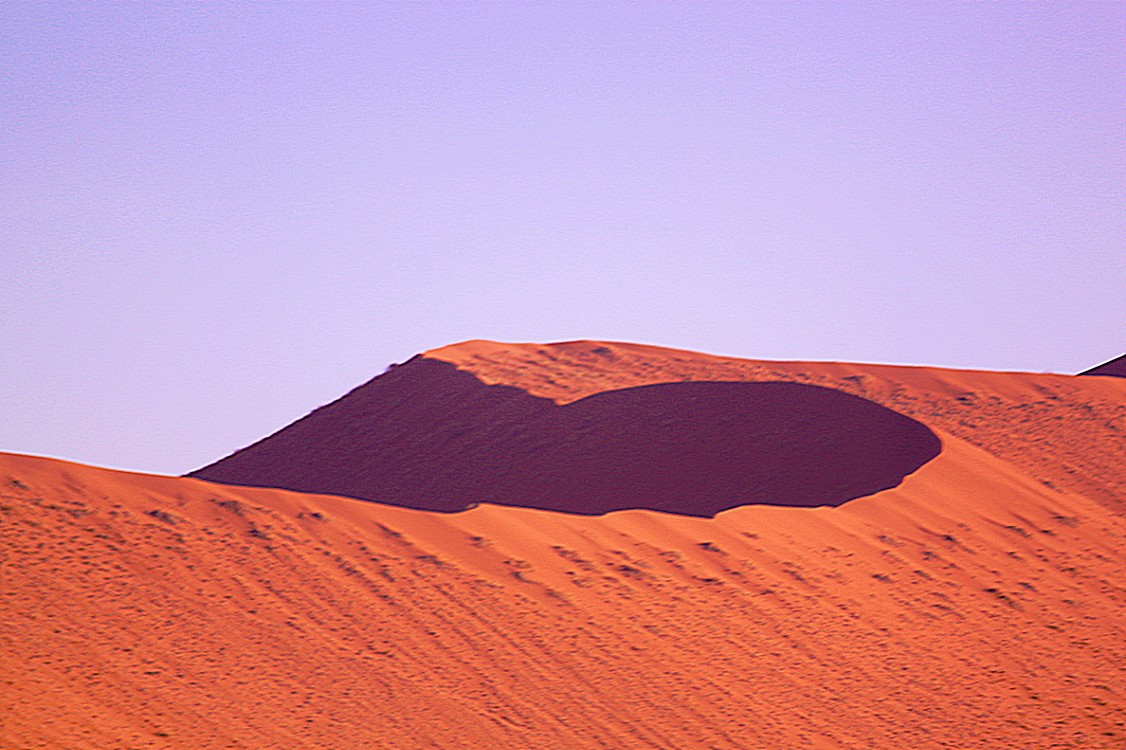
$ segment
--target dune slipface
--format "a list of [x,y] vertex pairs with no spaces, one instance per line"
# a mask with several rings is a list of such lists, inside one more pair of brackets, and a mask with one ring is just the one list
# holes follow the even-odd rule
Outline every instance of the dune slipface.
[[482,502],[590,515],[625,509],[645,509],[705,517],[740,505],[831,506],[893,487],[939,453],[942,444],[929,428],[910,418],[865,399],[828,388],[789,382],[674,382],[608,390],[562,405],[512,386],[486,385],[473,375],[442,361],[417,356],[264,440],[189,475],[211,481],[341,495],[424,510],[460,511]]

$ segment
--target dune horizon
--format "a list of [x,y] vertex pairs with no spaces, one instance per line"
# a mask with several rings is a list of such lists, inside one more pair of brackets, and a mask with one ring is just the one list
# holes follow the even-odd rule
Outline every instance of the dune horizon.
[[[0,602],[0,746],[16,748],[426,747],[585,748],[1121,747],[1126,738],[1124,609],[1126,379],[830,362],[767,362],[600,340],[525,345],[475,340],[427,351],[212,467],[244,455],[243,478],[291,483],[303,476],[320,489],[245,486],[229,475],[173,477],[102,469],[53,459],[0,452]],[[340,490],[363,486],[381,494],[356,500]]]

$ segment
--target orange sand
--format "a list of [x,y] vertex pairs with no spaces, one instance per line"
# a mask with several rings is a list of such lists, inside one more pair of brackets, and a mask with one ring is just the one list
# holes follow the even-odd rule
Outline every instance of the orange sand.
[[562,403],[609,388],[693,379],[791,380],[841,388],[918,418],[940,434],[945,450],[896,488],[831,509],[741,507],[707,520],[634,510],[589,517],[484,505],[461,514],[436,514],[338,498],[109,471],[49,459],[0,455],[0,748],[84,748],[1122,748],[1126,742],[1125,517],[1126,380],[862,365],[756,362],[629,345],[582,342],[549,346],[472,342],[426,355]]

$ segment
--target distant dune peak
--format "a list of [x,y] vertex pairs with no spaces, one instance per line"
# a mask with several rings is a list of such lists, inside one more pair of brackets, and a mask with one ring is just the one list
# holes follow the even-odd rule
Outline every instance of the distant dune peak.
[[623,353],[640,354],[683,355],[698,359],[710,359],[712,355],[647,344],[579,339],[548,343],[517,343],[480,339],[473,339],[445,346],[425,352],[421,356],[431,359],[436,359],[460,365],[482,358],[519,358],[533,352],[548,356],[565,356],[588,360],[613,360]]
[[1126,354],[1123,355],[1090,369],[1079,373],[1079,375],[1108,376],[1119,377],[1126,377]]
[[[211,481],[341,495],[411,508],[453,512],[482,502],[592,515],[627,509],[646,509],[704,517],[741,505],[833,506],[895,486],[941,451],[939,438],[923,424],[870,401],[832,389],[790,382],[669,382],[606,390],[562,405],[509,385],[490,385],[447,361],[422,355],[396,367],[275,434],[190,475]],[[570,342],[549,347],[613,361],[614,349],[596,342]],[[495,356],[505,345],[491,342],[457,344],[459,357],[471,356],[476,348]]]

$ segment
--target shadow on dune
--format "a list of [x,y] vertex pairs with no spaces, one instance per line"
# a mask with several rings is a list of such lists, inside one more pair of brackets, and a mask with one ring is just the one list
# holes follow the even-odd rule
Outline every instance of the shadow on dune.
[[426,510],[459,511],[481,502],[593,515],[621,509],[647,509],[704,517],[741,505],[833,506],[895,486],[941,451],[940,439],[923,424],[869,401],[834,390],[795,383],[692,382],[657,384],[600,393],[563,406],[508,386],[491,386],[445,362],[415,357],[270,436],[188,476],[229,484],[273,487],[337,495]]

